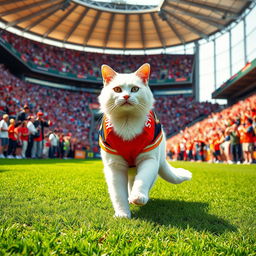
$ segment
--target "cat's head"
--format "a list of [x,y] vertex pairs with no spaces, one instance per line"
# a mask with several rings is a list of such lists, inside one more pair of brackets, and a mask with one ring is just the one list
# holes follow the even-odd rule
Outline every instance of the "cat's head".
[[153,95],[148,85],[149,76],[150,72],[150,65],[146,63],[141,66],[136,72],[127,74],[119,73],[115,72],[112,68],[106,65],[102,65],[102,74],[104,86],[99,97],[99,101],[102,112],[109,115],[123,115],[127,114],[132,115],[141,115],[146,114],[152,109],[154,101]]

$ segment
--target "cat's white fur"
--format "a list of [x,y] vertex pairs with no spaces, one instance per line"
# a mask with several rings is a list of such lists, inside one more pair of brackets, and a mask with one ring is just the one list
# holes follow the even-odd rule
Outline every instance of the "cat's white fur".
[[[109,192],[114,209],[116,217],[131,217],[129,203],[140,205],[145,205],[149,198],[149,192],[158,175],[167,181],[176,184],[191,179],[192,175],[189,171],[181,168],[174,168],[166,161],[165,135],[158,147],[148,152],[139,154],[136,160],[136,171],[131,171],[126,161],[121,156],[108,153],[101,149],[101,154],[104,165],[104,170]],[[125,141],[132,139],[142,132],[149,112],[153,107],[154,101],[153,95],[147,83],[148,79],[143,81],[140,71],[144,72],[145,68],[149,68],[149,64],[144,64],[140,69],[133,73],[129,74],[118,74],[109,67],[105,65],[102,66],[104,85],[99,98],[101,110],[112,123],[114,131]],[[116,87],[120,87],[123,91],[119,94],[113,90]],[[135,86],[139,87],[138,92],[131,92],[131,88]],[[106,71],[112,79],[106,79]],[[123,97],[129,94],[129,99],[127,100]],[[126,100],[130,104],[125,104]]]

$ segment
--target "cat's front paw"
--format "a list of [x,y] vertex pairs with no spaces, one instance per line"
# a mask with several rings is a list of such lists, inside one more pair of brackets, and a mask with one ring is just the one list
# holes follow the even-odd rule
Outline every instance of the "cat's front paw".
[[148,202],[149,198],[145,195],[141,193],[139,193],[135,194],[134,195],[132,194],[129,198],[129,203],[132,204],[140,206],[142,206],[146,204]]
[[126,218],[130,219],[131,217],[131,213],[117,212],[116,212],[114,216],[116,218]]

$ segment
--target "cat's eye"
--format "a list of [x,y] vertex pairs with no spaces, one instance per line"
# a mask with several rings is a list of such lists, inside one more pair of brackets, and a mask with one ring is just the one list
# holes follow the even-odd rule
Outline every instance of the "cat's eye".
[[137,92],[139,89],[140,88],[136,86],[131,88],[131,92]]
[[121,87],[115,87],[113,88],[114,92],[119,93],[123,92],[122,91]]

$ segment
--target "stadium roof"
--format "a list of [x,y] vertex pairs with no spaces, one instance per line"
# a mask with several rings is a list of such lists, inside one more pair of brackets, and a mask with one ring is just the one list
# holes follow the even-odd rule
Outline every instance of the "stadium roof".
[[147,1],[141,0],[139,4],[133,4],[132,0],[104,0],[100,1],[84,0],[28,0],[24,1],[20,0],[0,0],[0,17],[1,27],[5,29],[16,28],[24,33],[28,32],[32,34],[36,35],[45,40],[50,39],[63,44],[67,43],[84,47],[94,47],[104,49],[140,50],[145,49],[164,48],[172,46],[185,44],[202,38],[206,38],[210,35],[225,28],[229,24],[238,18],[251,3],[253,1],[247,0],[167,0]]
[[255,58],[252,62],[248,62],[239,72],[235,74],[224,83],[216,90],[212,93],[212,98],[215,99],[227,99],[232,102],[233,101],[234,102],[243,97],[250,94],[251,93],[255,93],[256,83],[255,76],[256,78],[256,60]]

